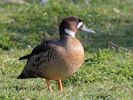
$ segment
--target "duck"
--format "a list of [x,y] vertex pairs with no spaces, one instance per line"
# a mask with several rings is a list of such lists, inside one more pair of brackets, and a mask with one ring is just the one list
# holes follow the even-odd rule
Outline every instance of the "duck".
[[54,80],[58,82],[58,89],[59,91],[63,91],[62,80],[70,76],[76,72],[81,66],[84,61],[84,50],[82,45],[80,41],[75,36],[78,31],[81,31],[90,33],[94,33],[96,32],[86,27],[85,23],[79,17],[75,16],[68,16],[63,19],[59,26],[59,37],[61,37],[57,40],[49,40],[43,41],[34,48],[30,54],[24,56],[19,58],[19,60],[22,60],[27,59],[27,63],[26,63],[24,68],[21,73],[17,78],[19,79],[38,78],[38,77],[43,78],[47,81],[46,82],[48,88],[52,93],[52,89],[50,83],[51,80]]

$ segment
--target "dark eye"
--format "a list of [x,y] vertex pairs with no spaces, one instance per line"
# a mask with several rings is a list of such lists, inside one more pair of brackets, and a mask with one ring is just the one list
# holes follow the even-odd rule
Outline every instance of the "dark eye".
[[82,22],[80,18],[78,21],[81,22]]

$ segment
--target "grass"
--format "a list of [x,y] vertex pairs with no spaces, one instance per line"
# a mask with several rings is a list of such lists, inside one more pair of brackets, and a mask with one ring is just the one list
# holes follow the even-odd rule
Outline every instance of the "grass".
[[[0,1],[0,100],[39,100],[47,100],[51,99],[60,100],[64,99],[89,100],[132,100],[133,98],[133,49],[132,51],[133,43],[133,32],[132,28],[133,16],[132,12],[133,8],[133,0],[127,0],[126,1],[120,0],[112,0],[108,1],[102,0],[90,0],[88,5],[83,2],[83,0],[79,0],[75,5],[70,1],[66,0],[62,1],[63,0],[51,0],[45,5],[40,5],[37,0],[24,0],[28,2],[23,4],[15,3],[7,3]],[[95,36],[80,32],[76,35],[82,42],[84,46],[85,52],[85,61],[77,73],[63,80],[64,91],[61,93],[57,91],[57,83],[54,81],[51,82],[54,93],[53,96],[48,90],[47,92],[47,87],[43,79],[37,78],[38,79],[18,80],[16,79],[22,70],[26,62],[27,61],[18,61],[17,59],[22,56],[30,52],[34,46],[40,42],[44,38],[57,38],[58,34],[58,26],[63,17],[73,15],[80,16],[84,20],[88,27],[94,29],[97,33]],[[108,40],[116,43],[120,48],[116,51],[108,49]]]
[[91,53],[86,50],[86,61],[83,65],[78,72],[77,72],[72,76],[64,80],[63,81],[64,91],[60,94],[57,90],[57,85],[55,81],[52,81],[52,87],[54,92],[53,96],[48,90],[47,92],[47,87],[43,79],[37,78],[39,79],[18,80],[17,81],[17,77],[20,73],[26,61],[22,62],[17,61],[17,58],[23,54],[24,54],[30,51],[26,50],[14,50],[14,49],[10,51],[1,51],[0,54],[0,60],[1,64],[0,71],[0,84],[1,82],[0,89],[0,98],[3,99],[40,99],[38,100],[47,99],[85,99],[85,100],[89,98],[93,100],[103,99],[103,100],[107,99],[112,100],[120,99],[128,100],[126,99],[132,100],[133,98],[133,67],[132,69],[133,63],[133,53],[130,51],[119,50],[119,52],[115,52],[108,49],[99,50],[96,52],[91,52]]
[[[106,1],[101,0],[98,2],[94,1],[90,1],[90,5],[85,5],[84,2],[80,2],[76,4],[76,5],[69,1],[69,2],[62,1],[58,0],[55,2],[51,0],[45,6],[38,3],[19,4],[9,3],[0,3],[0,34],[1,32],[0,37],[1,38],[0,43],[3,47],[12,48],[25,48],[29,46],[34,47],[38,42],[44,38],[57,38],[59,24],[64,17],[72,15],[78,16],[82,18],[85,22],[87,26],[95,30],[98,34],[94,36],[87,34],[82,34],[78,35],[79,38],[87,43],[90,42],[91,47],[103,47],[103,48],[107,47],[107,41],[112,41],[119,45],[126,47],[131,47],[132,45],[133,40],[132,29],[133,23],[132,25],[133,17],[132,12],[133,8],[132,3],[133,5],[133,2],[130,0],[125,1],[119,0],[117,2],[113,0],[104,2]],[[114,10],[114,9],[118,9],[119,13]],[[101,41],[101,43],[98,42]]]

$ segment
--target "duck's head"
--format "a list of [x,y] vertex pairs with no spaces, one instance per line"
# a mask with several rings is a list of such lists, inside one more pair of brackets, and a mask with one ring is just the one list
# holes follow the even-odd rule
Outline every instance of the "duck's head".
[[94,33],[96,32],[87,28],[86,27],[84,23],[80,18],[74,16],[70,16],[65,18],[64,18],[61,23],[59,27],[60,37],[61,38],[65,38],[63,37],[70,36],[75,37],[75,35],[78,31],[82,31],[90,33]]

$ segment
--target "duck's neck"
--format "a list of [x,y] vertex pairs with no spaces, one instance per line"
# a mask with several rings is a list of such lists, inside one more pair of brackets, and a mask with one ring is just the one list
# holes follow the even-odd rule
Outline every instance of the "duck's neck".
[[67,49],[65,50],[71,51],[72,53],[72,51],[76,52],[81,50],[81,52],[83,48],[82,45],[78,39],[73,37],[69,35],[68,35],[66,36],[65,36],[61,38],[60,37],[60,42],[63,47]]
[[67,29],[62,29],[58,30],[60,31],[60,38],[64,38],[68,36],[70,36],[74,38],[75,38],[75,34],[77,33],[71,30],[66,28]]
[[66,34],[67,34],[75,38],[75,35],[76,33],[68,29],[64,29]]
[[71,39],[76,39],[76,38],[71,36],[67,34],[63,34],[65,35],[60,36],[60,41],[69,41]]

